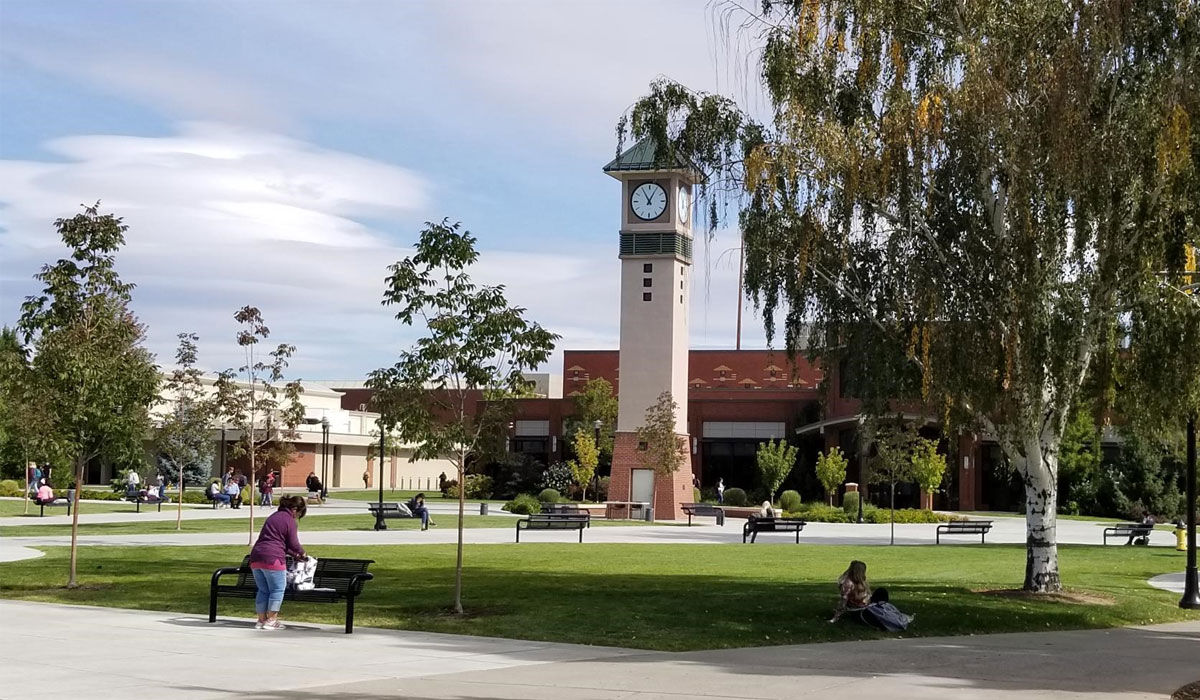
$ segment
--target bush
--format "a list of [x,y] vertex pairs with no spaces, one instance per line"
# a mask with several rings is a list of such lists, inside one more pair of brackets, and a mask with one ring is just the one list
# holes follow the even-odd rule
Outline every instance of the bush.
[[531,495],[527,494],[521,494],[505,504],[502,509],[511,513],[521,515],[527,515],[536,514],[541,512],[541,504],[538,499]]
[[562,500],[561,495],[557,490],[550,488],[543,489],[538,495],[537,500],[541,503],[557,503]]
[[724,504],[732,506],[747,506],[747,496],[744,490],[737,487],[726,489],[724,493]]
[[490,465],[490,472],[493,479],[493,497],[501,499],[512,499],[523,493],[530,493],[538,489],[545,467],[543,463],[538,460],[523,454],[513,453]]
[[569,489],[574,480],[574,475],[569,465],[564,462],[559,461],[552,464],[546,469],[542,476],[542,479],[538,486],[545,490],[554,490],[560,494]]
[[819,503],[804,504],[798,511],[788,513],[789,516],[800,517],[811,522],[830,522],[839,523],[852,522],[856,515],[852,516],[838,508]]
[[597,482],[594,498],[596,502],[602,502],[608,500],[610,481],[610,477],[601,477]]
[[441,490],[441,498],[452,498],[457,499],[458,495],[458,481],[455,479],[448,479],[443,482]]
[[800,494],[794,490],[787,490],[782,493],[779,500],[781,508],[786,512],[790,512],[799,511],[802,505],[802,500]]
[[[948,515],[933,512],[929,510],[915,509],[896,509],[895,514],[895,522],[899,524],[925,523],[929,524],[948,521],[954,518]],[[888,509],[877,509],[873,508],[864,512],[864,522],[875,523],[879,524],[892,522],[891,513]]]
[[485,475],[475,474],[470,474],[465,477],[466,483],[466,497],[473,499],[487,499],[491,497],[493,490],[493,480],[489,477]]
[[21,487],[16,480],[4,480],[0,482],[0,496],[4,496],[9,497],[22,495]]
[[859,506],[859,502],[862,495],[858,492],[847,492],[843,495],[842,502],[842,510],[847,513],[854,513],[856,516]]

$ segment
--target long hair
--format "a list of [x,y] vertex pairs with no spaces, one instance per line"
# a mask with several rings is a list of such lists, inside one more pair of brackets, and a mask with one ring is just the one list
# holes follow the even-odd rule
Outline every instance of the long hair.
[[302,519],[306,514],[307,506],[305,498],[297,495],[285,496],[280,499],[278,509],[292,511],[297,519]]
[[839,581],[849,581],[857,590],[866,590],[868,586],[866,574],[866,564],[858,560],[852,560],[846,570],[839,579]]

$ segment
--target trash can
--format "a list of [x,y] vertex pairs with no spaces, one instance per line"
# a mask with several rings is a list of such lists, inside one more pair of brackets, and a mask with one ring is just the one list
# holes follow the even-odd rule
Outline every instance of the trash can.
[[643,508],[644,520],[647,522],[654,522],[654,510],[652,506],[648,506]]
[[481,502],[480,505],[479,513],[482,517],[488,515],[489,505],[487,502]]

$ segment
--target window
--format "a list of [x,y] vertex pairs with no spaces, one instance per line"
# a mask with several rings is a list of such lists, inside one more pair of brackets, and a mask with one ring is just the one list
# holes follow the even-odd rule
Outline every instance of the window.
[[644,292],[642,297],[643,301],[648,302],[652,300],[652,293],[648,292]]
[[652,273],[653,269],[653,265],[650,263],[645,263],[643,266],[643,272],[646,273]]
[[646,451],[648,448],[648,443],[644,441],[640,441],[637,446],[638,451]]
[[643,279],[643,287],[647,288],[652,287],[652,278],[647,277]]
[[683,295],[680,295],[679,300],[680,298],[680,304],[683,304]]
[[684,288],[684,283],[681,279],[680,284],[680,290],[682,291]]

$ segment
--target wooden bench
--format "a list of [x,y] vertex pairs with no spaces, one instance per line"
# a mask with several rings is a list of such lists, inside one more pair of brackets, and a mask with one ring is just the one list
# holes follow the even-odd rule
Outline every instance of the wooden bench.
[[747,537],[750,543],[754,543],[759,532],[795,532],[795,542],[799,544],[799,533],[806,526],[806,521],[796,518],[776,518],[750,517],[743,528],[743,543],[747,543]]
[[368,503],[367,506],[371,515],[378,518],[382,509],[382,519],[406,519],[415,517],[410,513],[401,510],[398,503],[392,502],[384,502],[382,503]]
[[1121,538],[1127,538],[1127,543],[1134,542],[1138,539],[1145,538],[1146,544],[1154,526],[1148,523],[1122,523],[1105,528],[1103,532],[1103,544],[1107,545],[1107,541],[1110,537]]
[[516,542],[520,543],[520,533],[522,529],[529,530],[579,530],[579,542],[582,543],[583,537],[583,529],[590,526],[590,513],[554,513],[552,514],[544,514],[530,515],[516,523]]
[[708,504],[696,503],[682,503],[681,507],[688,517],[688,526],[692,526],[692,520],[693,516],[702,517],[715,517],[717,526],[724,526],[725,514],[722,508]]
[[978,534],[981,538],[981,543],[985,543],[985,534],[991,530],[993,521],[989,520],[957,520],[947,522],[937,526],[935,536],[935,543],[940,545],[940,537],[942,534],[951,535],[973,535]]
[[[361,593],[366,582],[373,579],[373,575],[366,570],[374,560],[348,559],[318,559],[313,581],[314,590],[299,590],[289,587],[284,594],[284,601],[330,603],[346,600],[345,634],[350,634],[353,630],[355,600]],[[209,622],[213,624],[216,620],[218,597],[231,598],[254,599],[258,593],[248,555],[239,567],[227,567],[216,570],[212,576],[210,586]],[[221,583],[221,578],[227,576],[237,576],[233,584]]]

